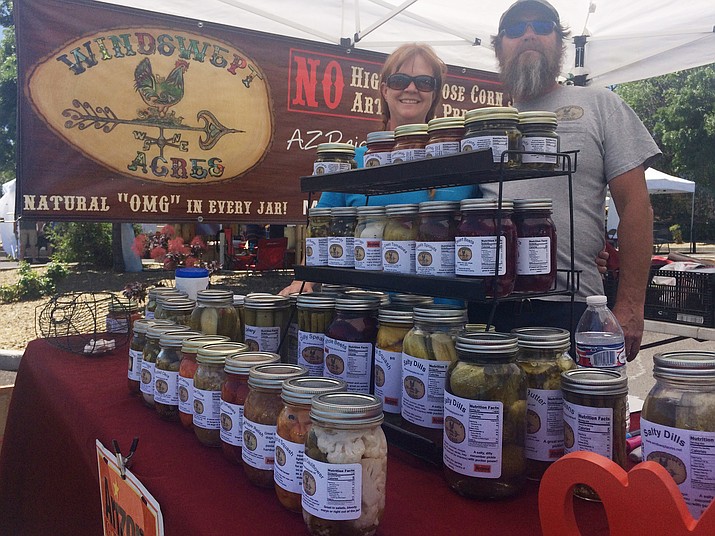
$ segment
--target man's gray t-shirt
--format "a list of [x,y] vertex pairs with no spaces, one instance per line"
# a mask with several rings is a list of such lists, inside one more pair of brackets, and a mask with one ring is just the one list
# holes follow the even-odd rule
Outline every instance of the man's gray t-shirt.
[[[630,107],[612,92],[602,88],[559,86],[538,100],[513,104],[521,111],[552,111],[556,113],[558,122],[557,132],[560,137],[560,151],[578,150],[577,171],[573,176],[575,270],[582,270],[577,300],[584,301],[588,295],[603,294],[603,285],[594,260],[605,245],[605,208],[606,186],[610,180],[641,165],[647,167],[660,152],[648,131]],[[549,178],[504,182],[503,197],[508,199],[551,198],[553,202],[553,219],[556,225],[558,246],[557,265],[561,270],[570,268],[569,188],[567,176]],[[498,195],[498,184],[481,185],[485,197]],[[560,288],[565,288],[565,277],[560,276]],[[556,296],[550,299],[568,300],[568,296]]]

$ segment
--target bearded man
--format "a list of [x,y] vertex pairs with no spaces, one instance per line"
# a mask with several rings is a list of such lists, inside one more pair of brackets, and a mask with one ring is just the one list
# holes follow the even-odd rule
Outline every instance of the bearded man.
[[[560,151],[578,151],[576,171],[573,175],[575,269],[581,271],[572,320],[570,296],[553,296],[543,299],[499,304],[494,321],[498,331],[520,326],[552,326],[572,329],[585,308],[586,296],[603,294],[602,280],[594,260],[605,246],[604,226],[606,189],[608,185],[620,217],[618,232],[620,270],[619,285],[614,312],[624,330],[626,355],[629,361],[635,358],[639,350],[643,332],[645,295],[652,251],[652,211],[644,175],[645,168],[661,153],[651,136],[631,108],[612,92],[602,88],[566,86],[556,82],[561,70],[568,33],[554,7],[545,0],[518,0],[501,16],[498,33],[492,40],[505,89],[513,98],[513,105],[521,111],[551,111],[557,114]],[[551,198],[558,237],[558,268],[570,268],[570,227],[568,181],[567,176],[543,179],[503,183],[504,198]],[[485,195],[496,195],[496,185],[482,185]],[[560,275],[560,288],[568,288]]]

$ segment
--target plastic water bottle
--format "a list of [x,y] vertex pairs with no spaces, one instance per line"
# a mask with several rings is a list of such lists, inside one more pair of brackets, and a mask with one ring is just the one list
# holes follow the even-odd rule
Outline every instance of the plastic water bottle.
[[602,295],[596,295],[587,297],[587,308],[580,319],[575,332],[576,361],[579,366],[612,369],[618,369],[621,373],[625,374],[626,359],[624,333],[615,316],[607,306],[607,297]]

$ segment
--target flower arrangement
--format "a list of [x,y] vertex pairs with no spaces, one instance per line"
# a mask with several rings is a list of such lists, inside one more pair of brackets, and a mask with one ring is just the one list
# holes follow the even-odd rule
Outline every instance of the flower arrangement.
[[132,249],[141,259],[147,255],[158,262],[163,263],[164,269],[172,270],[180,266],[188,267],[202,265],[201,258],[206,249],[206,245],[200,236],[195,236],[187,246],[182,237],[177,237],[175,230],[171,225],[165,225],[162,229],[152,234],[142,234],[136,235]]

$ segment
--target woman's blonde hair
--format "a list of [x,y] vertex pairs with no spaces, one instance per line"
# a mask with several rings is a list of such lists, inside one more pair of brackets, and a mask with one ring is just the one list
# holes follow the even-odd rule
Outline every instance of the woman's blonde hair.
[[447,68],[445,64],[437,55],[431,46],[423,43],[408,43],[401,46],[388,56],[382,68],[380,75],[380,98],[382,102],[383,118],[383,129],[387,129],[390,119],[390,112],[388,104],[382,96],[382,84],[387,84],[387,78],[398,71],[407,62],[413,59],[417,56],[421,56],[428,64],[431,67],[432,73],[437,82],[432,104],[429,109],[426,116],[425,121],[433,118],[437,107],[441,101],[443,80],[447,72]]

